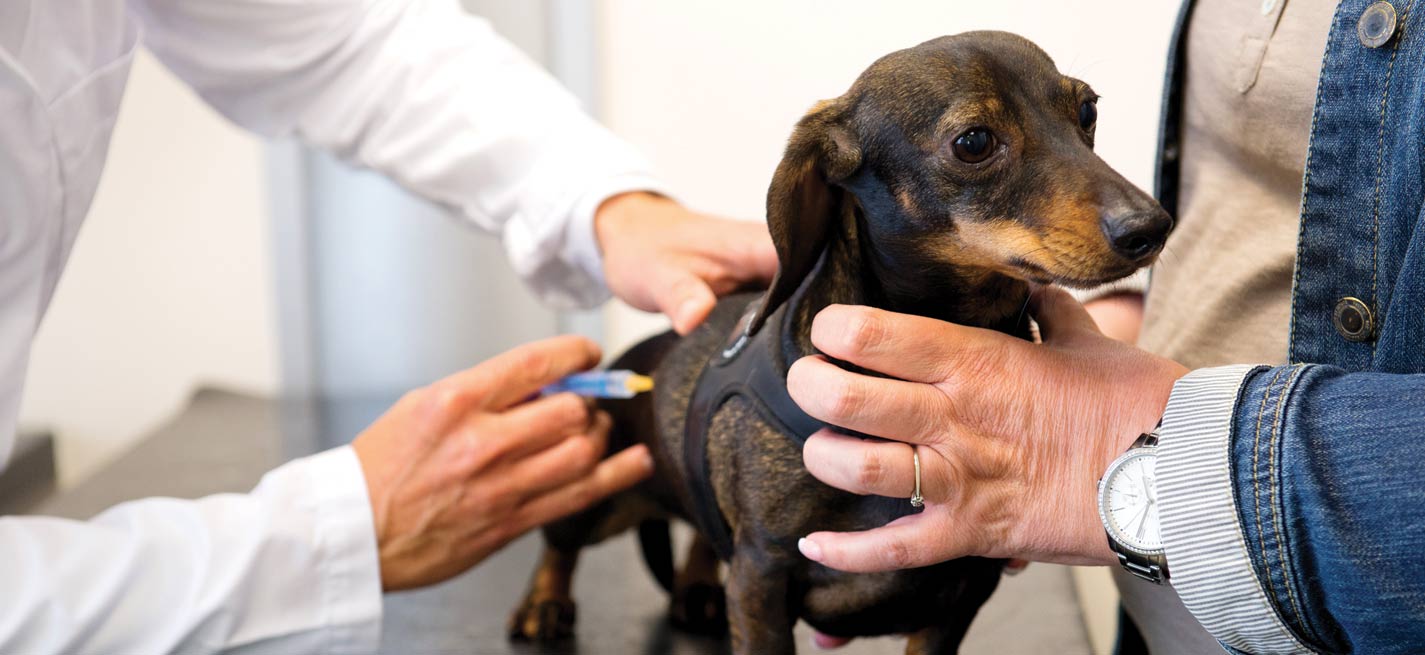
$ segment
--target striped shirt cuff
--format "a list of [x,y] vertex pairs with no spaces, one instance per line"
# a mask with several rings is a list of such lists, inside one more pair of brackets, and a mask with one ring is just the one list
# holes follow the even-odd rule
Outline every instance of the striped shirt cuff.
[[1187,609],[1208,632],[1229,647],[1251,653],[1311,653],[1282,622],[1262,588],[1249,557],[1236,506],[1230,460],[1230,440],[1235,404],[1242,384],[1254,366],[1231,366],[1196,370],[1175,383],[1159,432],[1157,482],[1164,544],[1174,586]]

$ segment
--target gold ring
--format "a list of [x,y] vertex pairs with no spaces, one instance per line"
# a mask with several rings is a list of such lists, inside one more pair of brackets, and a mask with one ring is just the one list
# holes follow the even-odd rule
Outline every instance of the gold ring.
[[909,500],[912,507],[919,508],[924,505],[924,499],[921,492],[921,468],[918,450],[912,445],[913,455],[914,477],[914,490],[912,495]]

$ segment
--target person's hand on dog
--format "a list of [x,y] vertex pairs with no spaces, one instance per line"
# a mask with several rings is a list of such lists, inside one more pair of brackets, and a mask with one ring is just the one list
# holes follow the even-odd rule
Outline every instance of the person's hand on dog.
[[604,257],[604,272],[608,288],[616,296],[637,309],[662,313],[669,317],[677,333],[686,334],[698,326],[712,310],[717,297],[749,285],[765,285],[776,272],[778,260],[765,223],[718,218],[693,212],[672,200],[647,193],[627,193],[604,201],[595,216],[595,233]]
[[365,476],[372,508],[383,588],[387,591],[425,586],[461,573],[531,528],[578,511],[649,476],[653,463],[645,446],[638,445],[603,460],[611,418],[569,393],[528,400],[544,386],[566,375],[591,368],[601,359],[598,347],[585,338],[566,335],[525,345],[407,395],[352,442]]
[[856,493],[908,498],[914,486],[912,447],[919,449],[925,510],[863,533],[813,532],[799,543],[804,555],[829,567],[850,571],[878,571],[921,566],[970,555],[1075,564],[1110,564],[1117,561],[1108,546],[1095,506],[1097,481],[1110,462],[1159,421],[1175,381],[1189,371],[1180,365],[1104,336],[1080,304],[1062,290],[1047,287],[1035,293],[1033,309],[1044,343],[1035,344],[996,332],[863,307],[829,306],[815,318],[811,341],[827,355],[898,379],[880,378],[846,371],[819,355],[794,362],[787,376],[790,394],[806,412],[825,422],[894,441],[859,439],[824,429],[811,437],[804,449],[804,462],[813,475],[830,485]]

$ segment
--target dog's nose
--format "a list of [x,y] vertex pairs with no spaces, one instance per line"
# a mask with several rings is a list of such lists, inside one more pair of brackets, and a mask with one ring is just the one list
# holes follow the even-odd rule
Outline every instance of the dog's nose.
[[1172,227],[1172,220],[1166,213],[1161,212],[1142,212],[1116,216],[1104,216],[1101,220],[1101,228],[1112,248],[1119,255],[1131,261],[1139,261],[1157,253],[1163,246]]

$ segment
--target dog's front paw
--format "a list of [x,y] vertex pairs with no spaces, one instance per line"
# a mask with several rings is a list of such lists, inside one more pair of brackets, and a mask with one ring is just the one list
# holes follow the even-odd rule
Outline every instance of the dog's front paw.
[[670,605],[670,619],[675,626],[690,633],[716,636],[726,634],[728,628],[725,593],[721,586],[707,583],[694,583],[676,591]]
[[573,599],[548,597],[540,599],[529,597],[513,613],[508,624],[508,635],[511,640],[546,642],[567,639],[573,636],[576,616],[576,608]]

